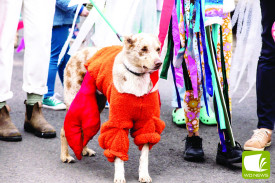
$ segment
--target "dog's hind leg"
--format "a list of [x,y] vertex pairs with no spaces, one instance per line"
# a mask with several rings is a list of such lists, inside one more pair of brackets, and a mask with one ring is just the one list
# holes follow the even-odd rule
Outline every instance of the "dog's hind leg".
[[70,163],[74,162],[76,160],[71,156],[69,155],[68,144],[67,140],[65,136],[65,132],[63,127],[62,127],[60,135],[61,143],[61,152],[60,157],[62,162],[65,163],[65,162]]
[[126,183],[124,172],[124,161],[117,157],[116,157],[114,162],[115,168],[114,179],[114,183]]
[[84,156],[93,156],[97,153],[91,149],[89,149],[86,145],[83,149],[82,154]]
[[[100,114],[102,112],[105,106],[107,99],[104,95],[99,93],[98,91],[96,94],[97,103]],[[86,145],[83,149],[82,154],[84,156],[93,156],[97,153],[91,149],[89,149]]]
[[149,159],[149,144],[144,144],[144,145],[141,151],[140,161],[139,168],[139,182],[145,183],[149,183],[153,181],[152,180],[149,174],[148,167],[149,161],[148,163]]

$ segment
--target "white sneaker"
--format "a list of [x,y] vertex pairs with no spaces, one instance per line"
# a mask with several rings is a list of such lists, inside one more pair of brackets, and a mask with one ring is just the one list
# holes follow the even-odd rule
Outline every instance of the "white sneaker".
[[66,106],[61,100],[57,99],[57,96],[61,96],[57,93],[55,93],[54,96],[46,98],[43,99],[43,107],[46,108],[56,110],[65,110],[66,108]]

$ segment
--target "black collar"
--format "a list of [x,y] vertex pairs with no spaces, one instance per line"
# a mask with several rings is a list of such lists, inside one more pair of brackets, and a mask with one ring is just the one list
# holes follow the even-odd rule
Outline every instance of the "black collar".
[[137,73],[131,70],[123,63],[124,66],[128,71],[137,76],[142,76],[146,73]]

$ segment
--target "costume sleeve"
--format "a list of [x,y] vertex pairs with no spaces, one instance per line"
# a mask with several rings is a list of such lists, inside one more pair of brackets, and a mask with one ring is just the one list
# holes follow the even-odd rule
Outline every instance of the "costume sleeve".
[[72,149],[79,160],[82,158],[82,153],[83,147],[87,145],[88,141],[92,139],[93,137],[98,131],[100,127],[100,114],[98,108],[96,97],[96,89],[95,80],[87,73],[84,78],[83,82],[80,89],[72,103],[67,113],[65,118],[64,125],[65,135],[69,145]]

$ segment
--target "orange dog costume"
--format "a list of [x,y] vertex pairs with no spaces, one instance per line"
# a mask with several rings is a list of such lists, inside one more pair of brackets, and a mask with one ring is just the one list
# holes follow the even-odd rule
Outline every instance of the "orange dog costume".
[[[114,46],[100,49],[85,65],[88,72],[85,77],[80,89],[69,109],[65,119],[64,126],[65,133],[68,143],[75,153],[78,159],[81,159],[81,153],[83,148],[94,135],[98,132],[100,121],[98,109],[96,102],[95,94],[97,89],[106,96],[110,106],[109,120],[102,125],[100,135],[98,140],[101,147],[105,149],[104,154],[111,163],[117,157],[125,161],[129,160],[128,159],[129,140],[128,137],[129,129],[130,131],[135,143],[139,148],[141,150],[144,144],[149,144],[150,149],[161,139],[160,135],[165,127],[165,123],[160,118],[160,104],[158,91],[153,92],[137,98],[134,94],[119,93],[114,86],[112,72],[115,57],[122,50],[122,46]],[[83,137],[81,134],[81,129],[83,133]]]

